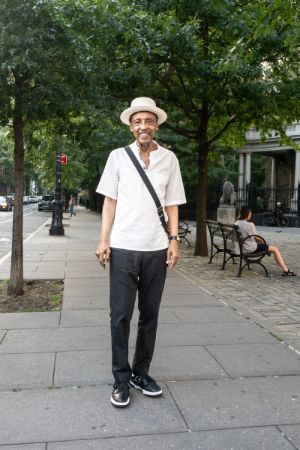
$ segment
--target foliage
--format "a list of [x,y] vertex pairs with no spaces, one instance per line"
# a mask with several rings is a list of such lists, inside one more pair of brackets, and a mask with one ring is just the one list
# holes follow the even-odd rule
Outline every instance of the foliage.
[[13,143],[10,132],[9,128],[5,127],[0,127],[0,166],[2,166],[10,170],[14,169],[13,168]]
[[[64,137],[64,120],[72,113],[79,114],[84,105],[101,99],[101,88],[97,82],[99,78],[99,67],[95,65],[96,58],[90,58],[94,51],[89,42],[89,35],[98,28],[93,13],[97,7],[91,3],[66,0],[3,0],[0,5],[0,124],[13,126],[15,169],[15,206],[14,211],[11,268],[11,282],[9,286],[9,294],[21,294],[23,281],[22,212],[22,201],[24,182],[24,150],[28,149],[23,134],[32,135],[31,127],[37,122],[44,123],[54,120],[58,126],[52,135]],[[59,145],[65,144],[65,140],[60,138]],[[72,175],[75,180],[76,171]]]
[[299,5],[294,0],[282,1],[255,0],[251,2],[194,0],[164,0],[144,1],[121,0],[106,3],[112,17],[108,28],[114,32],[114,40],[118,43],[112,53],[113,65],[107,71],[113,94],[118,89],[137,95],[152,95],[168,112],[169,119],[166,125],[170,130],[193,141],[197,154],[197,199],[198,205],[196,254],[207,254],[204,219],[206,212],[208,155],[217,145],[222,148],[241,144],[244,140],[245,132],[251,125],[265,133],[275,128],[284,136],[284,125],[299,119],[299,73],[297,40],[299,31],[298,25]]
[[262,137],[267,136],[271,129],[276,129],[284,140],[285,125],[299,119],[300,112],[299,93],[299,3],[294,0],[254,0],[250,2],[237,0],[106,0],[2,0],[0,7],[0,122],[11,127],[16,110],[21,108],[24,125],[26,155],[28,167],[39,174],[39,182],[48,191],[54,184],[54,160],[56,151],[67,153],[69,165],[63,168],[63,182],[66,189],[76,189],[80,186],[90,191],[94,190],[110,149],[122,146],[132,139],[127,129],[119,122],[119,113],[134,96],[154,96],[159,105],[168,112],[168,122],[161,128],[158,140],[175,151],[180,159],[189,205],[194,207],[197,199],[198,221],[196,254],[205,254],[206,241],[204,223],[208,184],[225,176],[236,177],[237,161],[229,149],[244,145],[245,131],[251,126],[261,130]]

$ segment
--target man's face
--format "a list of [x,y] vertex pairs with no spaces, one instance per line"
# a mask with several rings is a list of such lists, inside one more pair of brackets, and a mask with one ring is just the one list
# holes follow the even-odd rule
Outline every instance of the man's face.
[[155,134],[158,128],[157,119],[156,115],[150,112],[137,112],[131,116],[130,121],[130,130],[134,135],[138,143],[142,146],[148,146],[151,144]]

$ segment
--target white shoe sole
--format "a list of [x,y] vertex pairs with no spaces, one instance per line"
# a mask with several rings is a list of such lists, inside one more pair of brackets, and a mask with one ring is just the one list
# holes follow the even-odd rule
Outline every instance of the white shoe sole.
[[132,386],[136,389],[140,389],[145,396],[153,397],[157,397],[162,395],[162,390],[155,392],[151,392],[141,388],[140,386],[136,385],[131,381],[130,382],[131,386]]
[[130,403],[130,399],[129,397],[127,401],[122,403],[118,402],[116,402],[111,396],[111,403],[116,407],[125,407]]

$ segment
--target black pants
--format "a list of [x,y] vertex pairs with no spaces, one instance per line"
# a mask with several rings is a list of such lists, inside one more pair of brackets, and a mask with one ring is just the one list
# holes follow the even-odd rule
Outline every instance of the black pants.
[[[151,251],[134,251],[112,248],[110,264],[110,307],[112,350],[112,372],[116,381],[128,381],[132,372],[137,375],[144,375],[148,373],[154,350],[159,310],[162,295],[166,276],[166,262],[167,250]],[[128,343],[130,331],[130,325],[137,292],[138,296],[139,320],[135,353],[131,370],[128,360]]]

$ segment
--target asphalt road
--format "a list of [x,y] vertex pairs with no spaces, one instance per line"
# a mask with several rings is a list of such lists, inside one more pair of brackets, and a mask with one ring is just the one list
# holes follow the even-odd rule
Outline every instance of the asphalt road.
[[[24,219],[23,224],[23,239],[26,240],[33,233],[42,225],[53,216],[51,212],[38,212],[38,207],[36,203],[35,204],[23,205],[23,215]],[[13,212],[0,211],[0,263],[2,258],[9,253],[11,249],[12,237],[12,230]]]

